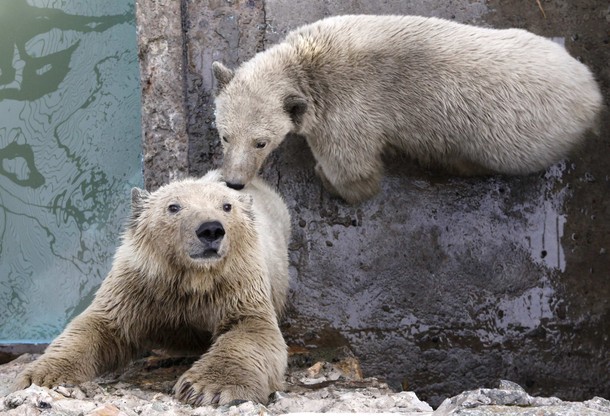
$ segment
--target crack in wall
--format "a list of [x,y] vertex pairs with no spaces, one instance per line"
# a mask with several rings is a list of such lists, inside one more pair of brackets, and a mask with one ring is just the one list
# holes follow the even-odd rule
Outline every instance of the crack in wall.
[[267,35],[266,37],[268,24],[267,21],[267,5],[266,0],[262,0],[262,16],[263,22],[261,26],[260,24],[262,35],[261,33],[261,38],[258,46],[257,47],[257,52],[259,52],[265,49],[267,44]]
[[190,174],[190,146],[187,145],[190,140],[190,131],[188,127],[189,114],[188,97],[188,81],[189,77],[188,70],[189,66],[188,51],[188,37],[189,23],[188,8],[186,2],[189,0],[181,0],[180,3],[181,38],[182,50],[182,57],[181,70],[183,94],[182,98],[183,120],[185,124],[184,128],[187,136],[186,155],[187,164],[186,169],[187,174]]

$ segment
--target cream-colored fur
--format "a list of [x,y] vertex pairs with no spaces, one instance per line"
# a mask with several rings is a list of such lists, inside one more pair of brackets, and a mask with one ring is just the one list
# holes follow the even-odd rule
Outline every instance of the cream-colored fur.
[[[222,182],[218,171],[212,171],[199,180],[188,179],[171,183],[150,194],[136,188],[132,193],[132,216],[116,254],[111,271],[102,284],[91,306],[71,322],[40,358],[27,367],[15,382],[15,388],[24,388],[33,383],[44,386],[83,382],[103,373],[127,364],[138,352],[154,347],[208,350],[177,382],[174,392],[179,399],[197,405],[214,403],[225,404],[237,399],[266,402],[270,393],[282,388],[287,359],[286,346],[278,326],[277,316],[283,312],[288,284],[287,246],[290,232],[289,214],[283,200],[257,177],[241,193],[231,189]],[[214,233],[205,235],[209,228]]]
[[218,86],[216,101],[216,123],[224,148],[223,174],[230,184],[247,184],[254,176],[269,153],[279,145],[289,132],[304,135],[317,161],[316,171],[327,188],[353,203],[369,198],[377,192],[382,171],[381,153],[389,147],[403,151],[424,164],[438,164],[456,173],[466,175],[491,173],[524,174],[541,170],[565,157],[593,125],[602,107],[602,96],[591,72],[561,46],[549,40],[520,29],[497,30],[466,25],[440,19],[411,16],[332,16],[289,33],[283,42],[257,55],[234,72],[217,62],[213,66]]

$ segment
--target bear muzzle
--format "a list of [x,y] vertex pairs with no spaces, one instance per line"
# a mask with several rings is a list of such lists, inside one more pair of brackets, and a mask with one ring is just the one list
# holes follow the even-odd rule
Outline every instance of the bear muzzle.
[[245,185],[241,183],[226,182],[227,186],[232,189],[236,190],[240,190],[244,188]]
[[202,244],[202,248],[200,252],[191,255],[191,258],[199,258],[208,259],[216,257],[219,257],[219,251],[221,243],[225,234],[225,230],[222,224],[216,220],[202,223],[197,229],[196,232],[197,237]]

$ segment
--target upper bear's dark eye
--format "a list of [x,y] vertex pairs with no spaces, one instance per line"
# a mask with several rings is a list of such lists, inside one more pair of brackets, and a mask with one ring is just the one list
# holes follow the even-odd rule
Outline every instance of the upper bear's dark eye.
[[223,206],[223,210],[226,212],[230,212],[232,208],[232,205],[228,203],[225,203]]
[[225,137],[227,136],[223,136],[222,139],[225,143],[228,143],[229,142],[227,138]]
[[255,147],[259,149],[261,149],[265,147],[267,143],[262,141],[258,142],[256,142]]
[[180,211],[181,210],[181,206],[177,204],[170,204],[168,207],[168,211],[171,213],[176,213]]

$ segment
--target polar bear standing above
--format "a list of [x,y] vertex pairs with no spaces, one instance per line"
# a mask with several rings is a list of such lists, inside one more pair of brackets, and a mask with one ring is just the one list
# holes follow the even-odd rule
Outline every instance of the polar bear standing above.
[[28,366],[17,378],[14,388],[24,388],[33,383],[49,387],[62,383],[79,383],[126,364],[140,352],[153,347],[208,350],[176,383],[175,392],[179,399],[192,404],[225,404],[237,399],[266,402],[270,393],[282,388],[287,361],[287,349],[276,318],[283,311],[288,284],[287,246],[290,232],[289,214],[283,200],[259,179],[254,178],[242,193],[230,189],[221,181],[219,172],[212,171],[199,180],[189,179],[171,183],[150,194],[136,188],[132,192],[132,217],[117,251],[111,271],[102,284],[91,306],[71,322],[40,358]]
[[466,175],[495,173],[524,174],[541,170],[565,157],[581,140],[585,132],[594,125],[602,107],[602,96],[593,76],[587,67],[569,55],[563,47],[547,39],[519,29],[500,30],[476,27],[439,19],[410,16],[363,16],[331,17],[300,28],[290,33],[283,42],[257,55],[234,72],[216,61],[213,66],[218,85],[216,101],[216,123],[224,148],[223,174],[230,186],[238,190],[252,179],[269,153],[280,144],[289,132],[305,136],[317,162],[316,171],[327,189],[352,203],[363,201],[378,192],[382,169],[381,154],[388,148],[399,149],[424,164],[440,165],[455,173]]

